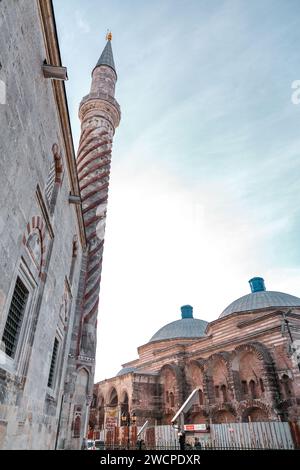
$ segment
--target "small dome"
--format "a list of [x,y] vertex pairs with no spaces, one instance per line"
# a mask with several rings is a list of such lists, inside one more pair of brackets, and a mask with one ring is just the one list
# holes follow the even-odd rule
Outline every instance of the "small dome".
[[133,372],[137,369],[133,367],[125,367],[121,369],[117,374],[117,376],[121,376],[131,372]]
[[224,317],[233,313],[250,311],[273,307],[275,308],[280,307],[300,307],[300,298],[285,293],[265,290],[264,281],[262,278],[254,278],[249,281],[252,292],[232,302],[221,314],[219,318]]
[[193,318],[193,309],[190,305],[186,305],[182,307],[181,306],[182,318],[172,322],[164,326],[155,333],[151,338],[149,342],[171,339],[180,338],[199,338],[205,336],[205,330],[208,322],[198,319]]

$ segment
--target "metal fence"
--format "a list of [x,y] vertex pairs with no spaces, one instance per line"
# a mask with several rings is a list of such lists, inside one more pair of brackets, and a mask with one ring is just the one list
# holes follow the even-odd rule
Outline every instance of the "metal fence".
[[[272,449],[294,449],[294,444],[289,425],[287,422],[251,422],[249,423],[234,423],[210,424],[210,433],[186,433],[186,441],[185,450],[224,450],[228,449],[239,450]],[[171,426],[166,425],[152,427],[152,440],[147,439],[147,433],[142,437],[145,442],[142,449],[153,450],[180,450],[178,438],[178,431]],[[134,446],[131,441],[129,446],[117,444],[106,444],[106,449],[127,449],[134,450],[139,449],[138,444]],[[199,439],[201,445],[201,449],[193,447],[195,436]],[[100,436],[104,439],[104,434]]]
[[250,422],[248,423],[228,423],[211,425],[211,441],[212,445],[221,447],[259,449],[294,449],[294,444],[289,425],[287,422]]

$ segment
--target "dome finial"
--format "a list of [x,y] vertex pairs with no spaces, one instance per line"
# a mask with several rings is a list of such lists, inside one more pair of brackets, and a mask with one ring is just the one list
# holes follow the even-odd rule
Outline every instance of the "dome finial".
[[249,283],[251,288],[251,292],[253,293],[257,292],[266,291],[264,280],[263,278],[259,277],[255,277],[251,279],[250,278]]
[[108,30],[107,29],[106,39],[107,41],[111,41],[112,39],[112,32]]
[[193,318],[193,307],[190,305],[185,305],[181,307],[181,311],[182,319],[191,318]]

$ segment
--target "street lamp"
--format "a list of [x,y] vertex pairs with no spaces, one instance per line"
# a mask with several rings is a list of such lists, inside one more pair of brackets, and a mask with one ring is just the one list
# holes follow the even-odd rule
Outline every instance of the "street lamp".
[[130,413],[128,412],[123,412],[121,416],[122,425],[127,426],[128,433],[127,434],[127,447],[128,451],[130,447],[130,426],[136,424],[136,420],[137,418],[135,413],[133,412],[130,416]]

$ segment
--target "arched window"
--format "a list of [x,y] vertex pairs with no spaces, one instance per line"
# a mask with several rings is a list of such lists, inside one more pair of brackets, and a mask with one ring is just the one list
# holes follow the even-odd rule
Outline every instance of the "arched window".
[[292,382],[288,375],[286,374],[285,373],[282,377],[281,381],[283,386],[283,390],[285,398],[287,399],[293,395],[293,391]]
[[[121,426],[126,426],[127,424],[127,418],[129,415],[129,399],[127,391],[124,391],[121,396],[121,400],[120,404],[121,408]],[[123,418],[126,417],[126,419]]]
[[75,438],[79,438],[80,436],[81,423],[81,419],[80,416],[76,416],[74,423],[74,428],[73,437]]
[[204,401],[203,391],[200,389],[199,388],[198,394],[199,400],[199,404],[202,405],[203,405]]
[[62,181],[62,170],[63,172],[62,163],[62,158],[57,144],[54,144],[52,148],[53,158],[49,171],[46,183],[45,190],[45,198],[51,215],[53,214],[56,202],[58,191]]
[[[224,357],[220,354],[213,355],[208,361],[206,374],[207,378],[207,384],[206,389],[208,394],[208,398],[211,403],[216,402],[228,401],[227,398],[228,391],[225,384],[229,383],[229,372],[228,365]],[[210,396],[212,390],[214,390],[214,396]],[[226,396],[224,399],[224,392],[226,388]],[[214,389],[211,388],[214,387]]]
[[248,387],[246,379],[245,381],[244,379],[241,383],[242,388],[242,392],[243,398],[246,398],[248,394]]
[[252,380],[254,379],[250,380],[249,384],[249,388],[251,397],[255,399],[256,397],[257,399],[256,385],[254,380]]
[[80,406],[76,406],[74,411],[74,415],[73,428],[73,436],[74,438],[78,438],[80,437],[81,427],[81,411],[82,411]]
[[118,405],[119,401],[117,392],[115,388],[113,388],[110,393],[109,400],[109,406],[114,407],[116,407]]
[[265,390],[264,385],[262,378],[259,379],[261,392],[264,393]]
[[169,395],[170,402],[170,406],[173,407],[175,406],[174,398],[174,394],[171,392]]
[[227,389],[226,385],[223,384],[221,387],[222,396],[223,398],[223,402],[227,402],[228,400],[227,393]]
[[97,395],[93,394],[93,400],[92,398],[91,408],[96,408],[97,404]]

